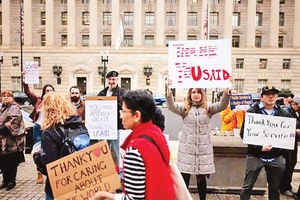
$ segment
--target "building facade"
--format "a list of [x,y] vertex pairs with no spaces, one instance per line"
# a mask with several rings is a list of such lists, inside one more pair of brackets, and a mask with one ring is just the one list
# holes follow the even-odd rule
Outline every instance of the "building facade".
[[[199,40],[204,39],[204,31],[203,24],[205,16],[207,1],[203,0],[23,0],[24,40],[22,51],[23,63],[35,61],[39,63],[40,84],[32,85],[32,89],[39,91],[44,84],[51,84],[60,92],[68,94],[68,88],[73,85],[80,85],[86,94],[97,93],[104,87],[103,77],[106,71],[115,70],[120,72],[120,85],[127,89],[149,89],[156,93],[165,94],[165,80],[168,75],[168,40]],[[210,0],[208,19],[209,39],[232,39],[232,75],[234,79],[234,87],[241,93],[253,93],[260,92],[260,88],[266,84],[273,84],[282,90],[289,90],[295,93],[300,93],[300,74],[298,74],[300,67],[300,0]],[[20,15],[20,0],[0,0],[0,49],[3,53],[3,63],[1,67],[1,89],[21,90]],[[124,22],[124,39],[119,50],[115,50],[115,43],[118,36],[120,18],[121,14]],[[184,100],[187,90],[177,88],[175,95],[178,101]],[[62,71],[59,75],[52,72],[60,67]],[[211,89],[207,94],[211,98]]]

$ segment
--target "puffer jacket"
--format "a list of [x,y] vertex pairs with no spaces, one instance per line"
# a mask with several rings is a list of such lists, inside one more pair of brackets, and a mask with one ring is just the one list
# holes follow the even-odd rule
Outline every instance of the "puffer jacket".
[[[182,132],[181,136],[179,140],[178,155],[178,160],[177,164],[180,171],[184,173],[199,175],[200,174],[210,174],[215,172],[212,138],[210,132],[210,118],[204,108],[192,106],[192,107],[187,116],[184,117],[185,107],[182,105],[175,104],[174,100],[172,95],[166,97],[168,109],[174,113],[180,115],[183,119],[183,125]],[[225,109],[229,102],[229,97],[225,92],[222,97],[220,102],[210,104],[208,108],[211,116]]]
[[25,141],[25,128],[24,123],[21,112],[20,107],[17,103],[13,101],[10,105],[2,104],[0,111],[0,154],[7,154],[20,151],[24,151]]

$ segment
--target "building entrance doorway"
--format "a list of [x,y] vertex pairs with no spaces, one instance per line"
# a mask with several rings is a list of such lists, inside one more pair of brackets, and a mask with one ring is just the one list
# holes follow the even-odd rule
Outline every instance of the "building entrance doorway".
[[82,95],[85,95],[87,91],[86,92],[87,86],[85,85],[87,85],[86,81],[86,77],[77,77],[77,86],[79,86],[82,90]]
[[125,78],[121,77],[121,87],[127,90],[131,90],[131,78]]

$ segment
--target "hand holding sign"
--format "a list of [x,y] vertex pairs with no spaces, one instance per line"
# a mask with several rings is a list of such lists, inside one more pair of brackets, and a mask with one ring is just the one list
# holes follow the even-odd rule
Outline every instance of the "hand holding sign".
[[270,144],[268,145],[263,145],[262,150],[262,152],[266,152],[271,150],[273,146]]

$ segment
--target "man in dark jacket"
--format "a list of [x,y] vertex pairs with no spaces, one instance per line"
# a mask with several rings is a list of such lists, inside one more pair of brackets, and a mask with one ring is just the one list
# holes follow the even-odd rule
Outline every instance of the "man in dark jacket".
[[[262,168],[264,167],[267,175],[268,187],[268,194],[269,200],[280,200],[279,186],[281,177],[285,169],[285,160],[284,156],[288,150],[272,147],[272,144],[260,146],[248,144],[248,153],[246,165],[246,172],[243,186],[240,195],[240,200],[250,200],[251,192],[259,174]],[[250,113],[255,113],[265,115],[269,115],[286,117],[290,117],[290,114],[278,105],[275,103],[278,96],[279,91],[275,87],[271,85],[267,85],[262,88],[261,97],[261,101],[256,103],[246,111]],[[244,133],[244,120],[241,131],[241,137],[243,140]]]
[[76,111],[77,114],[81,116],[82,120],[82,125],[85,126],[85,102],[81,100],[82,90],[79,86],[72,86],[69,91],[70,91],[70,98],[73,106]]
[[[97,96],[117,96],[118,98],[118,110],[117,114],[118,118],[118,130],[120,129],[124,129],[120,117],[120,112],[119,112],[122,108],[121,101],[121,97],[125,94],[126,90],[125,89],[118,86],[119,77],[118,76],[119,73],[116,71],[111,71],[106,74],[106,77],[108,85],[108,86],[101,91],[99,93]],[[116,165],[117,163],[118,165],[119,155],[119,138],[118,136],[116,140],[108,140],[108,143],[112,152],[113,157]]]

